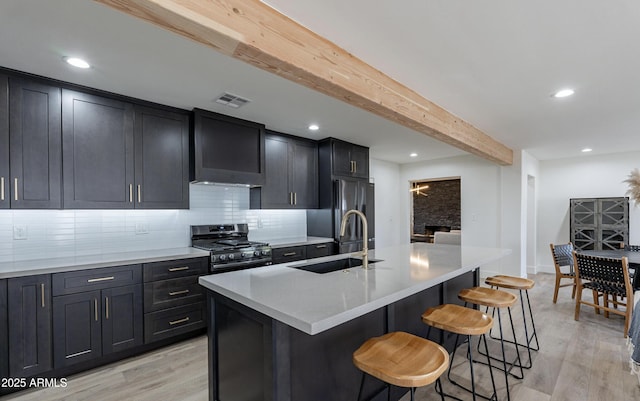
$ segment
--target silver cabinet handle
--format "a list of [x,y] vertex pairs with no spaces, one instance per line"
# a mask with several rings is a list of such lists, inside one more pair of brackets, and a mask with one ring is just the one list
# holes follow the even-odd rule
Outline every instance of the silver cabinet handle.
[[108,321],[109,317],[109,298],[107,297],[105,297],[105,302],[106,318]]
[[284,253],[283,256],[285,257],[294,256],[298,253],[294,252],[287,252],[289,253]]
[[137,199],[138,203],[141,203],[141,186],[139,183],[137,186]]
[[18,178],[14,178],[14,197],[17,202],[18,200]]
[[293,192],[289,192],[289,204],[292,205],[293,205]]
[[129,202],[132,203],[133,203],[133,184],[130,184],[129,187]]
[[168,271],[171,272],[181,271],[188,270],[189,268],[189,266],[185,266],[181,267],[169,268]]
[[45,284],[43,283],[40,284],[41,288],[41,307],[44,308],[45,308]]
[[5,199],[5,179],[4,177],[0,177],[0,201],[4,201]]
[[185,318],[169,322],[170,325],[180,324],[181,323],[185,323],[189,321],[190,319],[189,317],[185,317]]
[[91,283],[105,281],[113,280],[116,278],[113,276],[108,276],[110,277],[105,277],[90,279],[87,280],[87,283]]
[[186,290],[177,291],[173,292],[169,292],[169,295],[172,296],[180,295],[184,294],[188,294],[190,292],[187,288]]
[[97,300],[98,299],[94,298],[94,311],[95,321],[98,321],[98,307]]
[[297,193],[295,192],[293,193],[294,197],[294,200],[293,205],[297,205]]
[[317,244],[316,249],[323,249],[327,247],[327,245],[318,245]]

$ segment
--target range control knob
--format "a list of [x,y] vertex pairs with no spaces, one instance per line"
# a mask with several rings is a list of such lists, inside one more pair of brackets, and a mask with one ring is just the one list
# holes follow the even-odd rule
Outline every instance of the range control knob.
[[262,253],[262,255],[267,256],[265,255],[269,255],[269,251],[268,250],[264,250],[260,253]]
[[226,260],[226,255],[220,255],[219,258],[219,260],[223,261]]
[[229,254],[228,257],[229,260],[233,260],[235,257],[235,255],[233,254]]
[[260,256],[261,255],[260,251],[254,251],[253,255],[254,254],[256,256]]

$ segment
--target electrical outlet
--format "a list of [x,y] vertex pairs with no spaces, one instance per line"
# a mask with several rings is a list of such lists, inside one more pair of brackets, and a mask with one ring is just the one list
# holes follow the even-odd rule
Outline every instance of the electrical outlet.
[[136,235],[144,234],[148,234],[149,232],[149,224],[147,223],[136,223],[135,231]]
[[13,228],[13,239],[16,240],[25,240],[28,238],[28,234],[27,227],[26,225],[14,225]]

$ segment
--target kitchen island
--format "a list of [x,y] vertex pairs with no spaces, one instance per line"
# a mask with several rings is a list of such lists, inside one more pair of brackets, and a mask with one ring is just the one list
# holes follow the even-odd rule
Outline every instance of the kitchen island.
[[[356,400],[361,374],[352,364],[352,353],[368,338],[399,330],[425,336],[426,328],[419,317],[426,308],[446,302],[459,302],[456,295],[460,289],[479,284],[479,267],[499,259],[510,252],[502,249],[416,243],[376,250],[370,252],[370,270],[354,267],[321,274],[300,269],[320,263],[346,258],[351,255],[340,255],[201,277],[199,283],[206,288],[209,319],[209,400],[237,401],[268,400],[277,401]],[[365,394],[374,399],[385,399],[383,383],[370,379],[365,384]],[[451,347],[453,342],[434,329],[432,339]],[[392,399],[399,399],[407,390],[394,388]]]

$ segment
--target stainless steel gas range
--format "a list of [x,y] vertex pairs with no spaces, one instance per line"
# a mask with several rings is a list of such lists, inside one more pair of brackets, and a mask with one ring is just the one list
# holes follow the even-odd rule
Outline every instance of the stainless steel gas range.
[[272,263],[271,248],[267,243],[248,241],[248,224],[219,224],[217,225],[201,225],[191,226],[191,237],[192,247],[206,250],[210,252],[210,273],[218,273],[268,265]]

